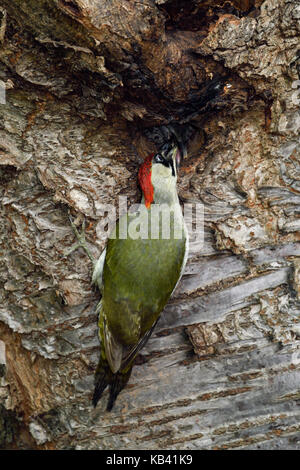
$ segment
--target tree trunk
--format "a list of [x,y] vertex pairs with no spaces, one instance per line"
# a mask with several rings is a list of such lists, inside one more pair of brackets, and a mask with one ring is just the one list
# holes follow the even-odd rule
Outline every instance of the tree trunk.
[[[300,5],[298,0],[189,0],[41,0],[0,0],[0,178],[1,182],[0,269],[0,398],[0,444],[1,448],[80,449],[299,449],[299,408],[300,268],[299,63]],[[103,204],[117,205],[119,196],[127,196],[129,205],[138,201],[137,170],[144,157],[154,150],[174,127],[188,137],[188,157],[182,164],[178,186],[181,201],[204,204],[204,242],[192,242],[184,276],[148,343],[138,357],[129,382],[110,413],[105,411],[107,393],[94,410],[91,405],[94,373],[99,353],[95,307],[100,295],[91,285],[92,266],[82,249],[65,254],[76,243],[67,214],[69,208],[78,226],[85,219],[88,245],[96,258],[106,244],[99,230],[104,219]]]

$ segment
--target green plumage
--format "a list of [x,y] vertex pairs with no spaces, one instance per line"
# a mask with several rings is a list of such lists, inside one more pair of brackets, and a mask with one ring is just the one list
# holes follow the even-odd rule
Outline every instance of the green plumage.
[[[102,301],[100,305],[99,326],[99,333],[101,341],[101,355],[99,364],[96,374],[96,386],[93,401],[95,405],[107,384],[110,384],[110,397],[108,409],[112,408],[115,398],[128,381],[135,356],[148,339],[162,310],[168,301],[180,277],[186,250],[186,241],[181,214],[175,217],[172,211],[170,221],[170,239],[163,239],[162,218],[159,219],[158,230],[158,239],[151,238],[151,223],[152,205],[149,210],[145,209],[133,215],[125,215],[128,229],[127,238],[121,240],[119,232],[120,220],[112,236],[108,241],[103,273]],[[147,239],[138,238],[132,239],[130,229],[139,221],[142,228],[148,228],[144,234],[149,235]],[[178,227],[181,238],[174,238],[174,224],[178,233]],[[117,367],[115,373],[112,372],[112,365]]]

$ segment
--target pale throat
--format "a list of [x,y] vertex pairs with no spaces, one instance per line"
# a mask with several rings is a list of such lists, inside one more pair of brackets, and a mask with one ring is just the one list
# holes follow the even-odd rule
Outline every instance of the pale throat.
[[154,203],[157,204],[166,204],[172,207],[173,206],[179,204],[178,193],[177,195],[176,181],[174,177],[174,183],[173,181],[170,183],[168,182],[163,186],[158,187],[158,188],[154,186]]
[[[156,204],[166,204],[172,207],[179,204],[179,200],[176,188],[176,185],[172,190],[167,191],[160,189],[155,189],[155,186],[154,189],[154,196],[153,203]],[[145,204],[145,199],[144,195],[142,195],[141,204]]]

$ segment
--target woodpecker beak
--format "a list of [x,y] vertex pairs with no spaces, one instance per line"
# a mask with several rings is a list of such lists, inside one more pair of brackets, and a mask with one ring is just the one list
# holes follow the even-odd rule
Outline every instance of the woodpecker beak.
[[176,173],[177,173],[181,160],[187,156],[187,152],[186,147],[182,142],[178,142],[177,144],[173,143],[168,143],[163,146],[160,151],[161,154],[166,160],[167,161],[171,163],[173,167],[173,168],[172,172],[175,177],[175,167],[176,169]]
[[184,160],[187,156],[187,148],[185,144],[181,142],[179,144],[179,150],[181,159]]
[[176,164],[176,168],[178,169],[180,165],[181,160],[184,160],[187,156],[187,150],[186,146],[182,143],[179,143],[178,146],[175,147],[174,150],[172,157]]
[[175,146],[172,153],[172,159],[176,166],[176,170],[178,170],[180,164],[181,158],[181,154],[179,148],[176,146]]

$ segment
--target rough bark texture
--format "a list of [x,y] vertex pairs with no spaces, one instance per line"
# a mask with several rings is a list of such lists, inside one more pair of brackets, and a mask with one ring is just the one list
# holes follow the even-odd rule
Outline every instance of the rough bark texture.
[[[299,0],[242,0],[238,1],[182,0],[0,0],[0,78],[6,89],[6,104],[0,104],[0,179],[1,183],[0,266],[0,360],[0,446],[5,448],[78,449],[256,449],[299,448],[299,386],[300,212],[298,56],[300,28]],[[75,241],[66,212],[69,207],[79,223],[85,218],[89,247],[97,257],[106,242],[98,238],[103,203],[117,204],[118,195],[127,195],[132,203],[141,197],[136,182],[137,168],[144,157],[155,148],[161,125],[189,123],[197,130],[190,139],[188,160],[182,165],[179,186],[180,200],[203,202],[205,209],[204,245],[193,243],[184,277],[149,342],[139,357],[128,386],[121,393],[111,414],[105,411],[105,398],[94,411],[91,406],[94,371],[99,351],[95,307],[99,294],[91,288],[91,266],[82,250],[63,256]]]

